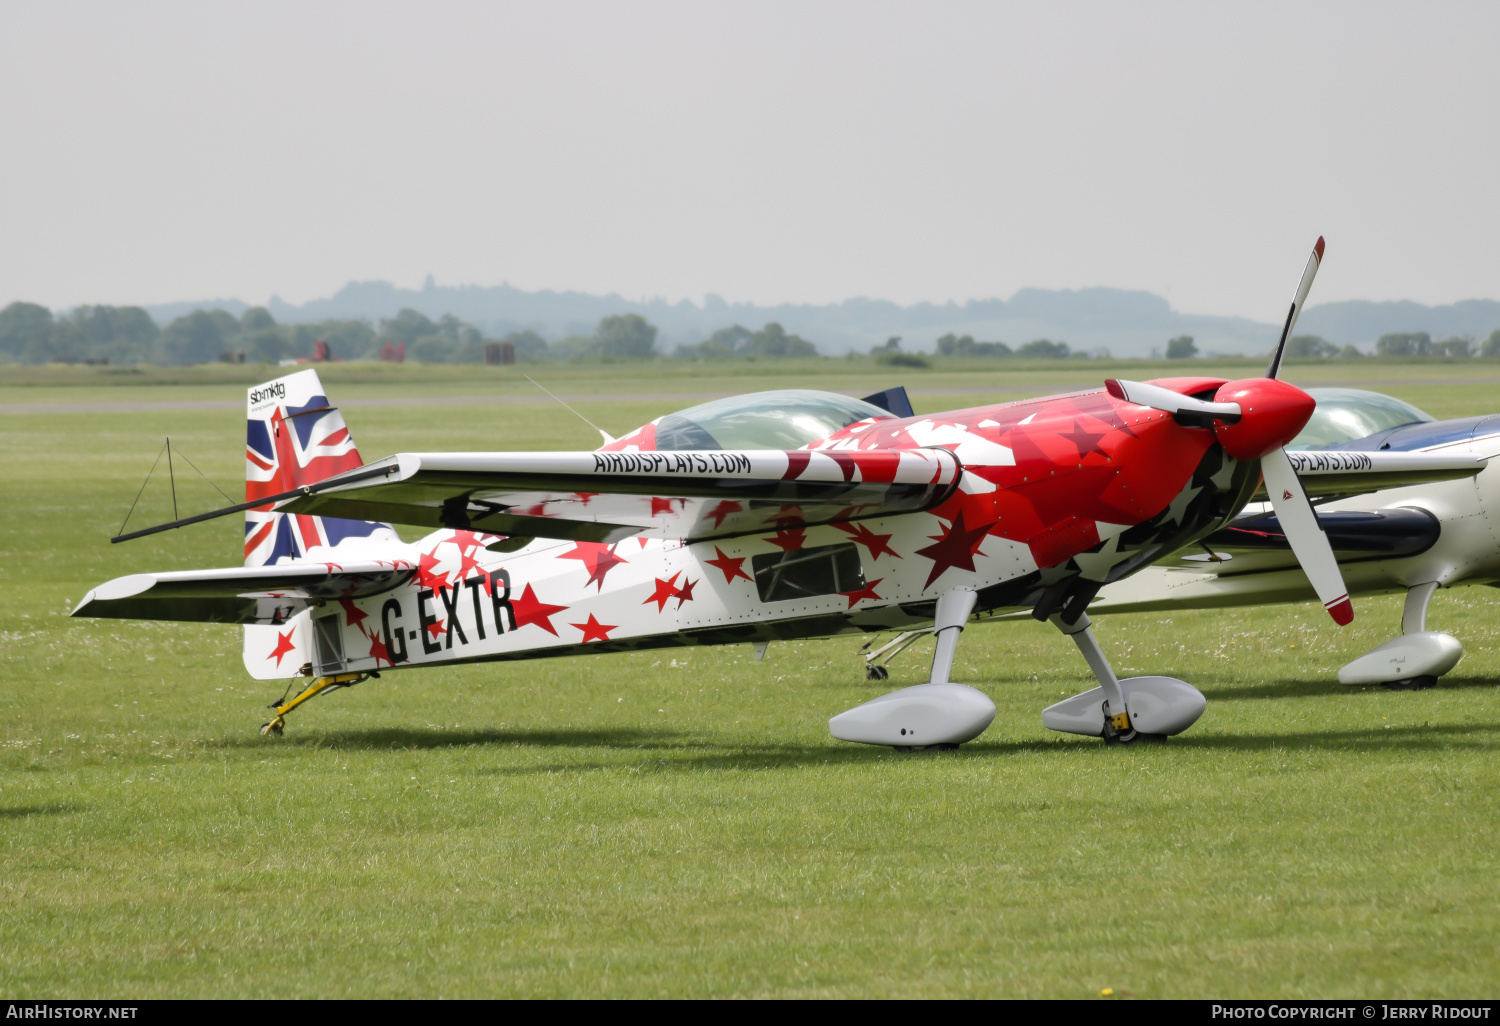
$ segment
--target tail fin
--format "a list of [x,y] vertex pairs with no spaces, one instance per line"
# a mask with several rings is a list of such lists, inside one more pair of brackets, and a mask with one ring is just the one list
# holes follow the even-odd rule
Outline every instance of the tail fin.
[[[362,461],[339,411],[330,405],[316,370],[308,369],[249,389],[247,410],[246,501],[289,491],[360,466]],[[246,513],[245,565],[256,566],[304,558],[315,548],[336,546],[350,538],[400,542],[390,524],[270,512],[268,507]]]

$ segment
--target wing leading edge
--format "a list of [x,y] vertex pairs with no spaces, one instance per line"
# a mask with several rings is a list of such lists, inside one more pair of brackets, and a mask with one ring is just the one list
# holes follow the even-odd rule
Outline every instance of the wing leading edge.
[[947,449],[925,448],[908,450],[833,451],[787,450],[624,452],[454,453],[399,454],[320,484],[316,491],[292,499],[277,508],[286,512],[358,519],[374,519],[426,528],[470,529],[505,535],[610,542],[635,535],[687,541],[919,511],[939,505],[956,487],[963,468]]

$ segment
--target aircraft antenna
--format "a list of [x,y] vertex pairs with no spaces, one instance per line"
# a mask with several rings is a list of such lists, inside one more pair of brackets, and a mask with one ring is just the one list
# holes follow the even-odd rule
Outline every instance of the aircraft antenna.
[[179,518],[175,490],[175,477],[172,465],[172,456],[170,446],[170,437],[166,438],[166,450],[169,467],[169,478],[173,503],[174,513],[174,520]]
[[185,461],[212,487],[231,504],[236,501],[226,493],[202,471],[190,459],[186,454],[179,451]]
[[159,452],[155,462],[143,481],[142,485],[133,501],[117,534],[123,534],[126,525],[147,485],[159,463],[162,456],[166,450],[164,445],[164,449]]
[[527,375],[523,375],[526,379],[546,394],[558,402],[589,426],[601,434],[607,444],[614,442],[615,438],[599,427],[544,386]]

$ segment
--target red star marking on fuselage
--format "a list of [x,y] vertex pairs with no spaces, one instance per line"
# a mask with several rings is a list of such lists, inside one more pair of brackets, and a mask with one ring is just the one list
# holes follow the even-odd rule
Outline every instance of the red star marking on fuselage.
[[457,580],[467,580],[475,571],[480,569],[477,557],[477,549],[463,550],[460,556],[460,567],[457,573]]
[[800,505],[783,506],[776,514],[769,518],[769,522],[784,526],[788,524],[799,524],[805,520],[805,514]]
[[717,545],[715,549],[717,558],[713,560],[705,560],[705,564],[715,566],[724,574],[726,584],[731,582],[737,578],[743,578],[749,581],[753,580],[749,575],[743,571],[742,566],[747,557],[727,557]]
[[775,536],[764,540],[788,552],[802,549],[804,544],[806,531],[802,528],[793,528],[778,532]]
[[627,562],[615,553],[614,546],[601,543],[584,541],[575,543],[574,549],[562,554],[558,558],[580,560],[590,573],[584,585],[594,582],[601,593],[605,575],[614,567]]
[[665,602],[676,596],[678,592],[675,586],[675,582],[681,571],[664,580],[656,577],[655,582],[656,587],[654,593],[641,604],[657,603],[659,612],[664,611]]
[[833,526],[851,536],[853,541],[864,546],[869,550],[870,557],[873,561],[883,554],[888,554],[896,558],[903,558],[887,545],[892,534],[877,534],[863,524],[836,523]]
[[719,528],[724,518],[731,514],[743,511],[744,507],[740,502],[732,500],[721,500],[713,509],[707,512],[706,517],[713,520],[715,529]]
[[436,641],[446,633],[445,621],[440,620],[428,624],[426,627],[427,632],[431,635],[433,640]]
[[683,586],[674,593],[678,599],[678,610],[682,607],[683,603],[693,599],[693,590],[698,582],[690,579],[685,579]]
[[916,554],[934,560],[934,565],[923,588],[931,586],[936,579],[948,569],[955,568],[970,571],[974,571],[973,557],[994,523],[987,523],[977,529],[968,529],[965,524],[962,509],[955,516],[951,525],[940,536],[930,536],[936,544],[917,550]]
[[1098,446],[1098,442],[1104,437],[1104,433],[1094,433],[1084,430],[1079,421],[1073,420],[1073,431],[1067,433],[1058,432],[1059,437],[1067,439],[1077,447],[1079,460],[1091,454],[1098,454],[1107,458],[1108,454]]
[[435,556],[435,548],[433,553],[423,553],[419,555],[417,579],[418,587],[434,589],[447,584],[448,577],[446,573],[439,574],[434,571],[442,561]]
[[870,580],[863,589],[838,593],[847,597],[850,609],[859,601],[863,599],[881,599],[879,595],[875,593],[875,588],[884,578]]
[[347,625],[359,629],[363,632],[362,621],[370,615],[360,609],[351,600],[339,600],[341,605],[345,612]]
[[371,643],[368,657],[375,659],[377,670],[382,661],[393,666],[386,644],[378,633],[371,631],[367,636]]
[[295,628],[284,633],[278,632],[278,640],[274,651],[267,656],[267,658],[275,658],[278,669],[284,655],[295,650],[296,646],[291,640],[295,632]]
[[461,553],[483,547],[500,538],[500,536],[467,530],[454,530],[451,540],[459,549]]
[[338,572],[342,572],[343,568],[340,564],[326,562],[322,564],[328,568],[330,573]]
[[609,641],[608,632],[617,628],[618,625],[611,625],[601,624],[591,612],[586,623],[575,623],[570,625],[583,631],[582,643],[598,640]]
[[528,624],[534,624],[557,637],[557,633],[550,622],[550,617],[569,608],[564,605],[553,605],[541,602],[535,594],[532,585],[528,583],[519,597],[511,600],[517,630]]

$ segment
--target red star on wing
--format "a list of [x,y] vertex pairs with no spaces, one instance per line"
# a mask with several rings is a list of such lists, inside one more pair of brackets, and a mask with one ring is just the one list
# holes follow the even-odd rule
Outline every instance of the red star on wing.
[[295,645],[291,640],[295,632],[295,628],[284,633],[278,632],[278,640],[274,651],[267,656],[267,658],[275,658],[278,669],[283,655],[295,650]]
[[705,560],[705,564],[714,566],[724,572],[726,584],[731,582],[738,577],[743,578],[749,581],[753,579],[743,571],[742,566],[745,561],[746,557],[731,558],[725,555],[720,548],[716,546],[715,550],[717,558],[713,560]]
[[693,580],[685,579],[684,585],[679,589],[676,590],[675,594],[678,599],[678,610],[682,607],[683,603],[693,599],[693,590],[698,582]]
[[877,534],[863,524],[835,523],[834,527],[850,535],[855,542],[866,547],[869,551],[871,560],[875,560],[882,554],[888,554],[896,558],[903,558],[886,544],[893,535],[889,534]]
[[670,498],[651,497],[651,515],[655,516],[661,513],[672,513],[673,502],[685,503],[682,499]]
[[343,568],[340,564],[326,562],[322,564],[329,569],[330,573],[337,572],[342,572]]
[[419,555],[417,581],[418,587],[434,589],[447,584],[448,578],[446,573],[441,574],[434,572],[441,561],[436,557],[435,553],[423,553]]
[[446,627],[444,621],[439,620],[427,625],[426,629],[434,641],[443,636],[446,632]]
[[359,629],[363,632],[362,623],[369,615],[359,608],[350,600],[338,600],[345,611],[347,626]]
[[916,554],[934,560],[934,565],[924,587],[928,587],[950,567],[970,571],[974,571],[973,557],[994,523],[988,523],[979,528],[967,529],[961,509],[955,516],[951,525],[939,536],[930,536],[936,544],[917,550]]
[[568,559],[576,559],[582,562],[589,572],[589,576],[585,583],[596,583],[598,590],[602,592],[602,586],[605,576],[612,567],[626,563],[624,559],[616,554],[613,545],[587,541],[575,543],[574,549],[562,554],[557,558]]
[[675,587],[675,582],[681,571],[673,574],[671,578],[664,580],[656,577],[655,581],[656,587],[655,592],[641,604],[657,603],[659,612],[664,611],[665,602],[678,595],[678,591]]
[[740,502],[732,500],[722,500],[711,510],[707,512],[706,516],[714,521],[714,528],[717,529],[721,526],[723,519],[731,514],[743,511],[744,507]]
[[550,622],[550,617],[569,608],[564,605],[553,605],[541,602],[535,594],[532,585],[528,583],[520,597],[512,600],[512,609],[515,617],[516,629],[529,624],[534,624],[557,637],[557,633]]
[[863,589],[838,593],[847,597],[850,609],[859,601],[863,599],[881,599],[879,595],[875,593],[875,588],[884,578],[868,581]]
[[597,497],[600,493],[593,493],[577,492],[575,495],[582,505],[587,506],[593,497]]
[[805,522],[805,514],[800,505],[783,506],[776,514],[769,518],[769,522],[784,526],[789,523],[796,524]]
[[802,549],[805,538],[805,528],[794,528],[778,532],[774,537],[763,539],[785,551],[793,551]]
[[598,640],[609,641],[608,632],[617,628],[618,625],[609,625],[601,624],[591,612],[586,623],[575,623],[570,625],[583,631],[582,643]]

